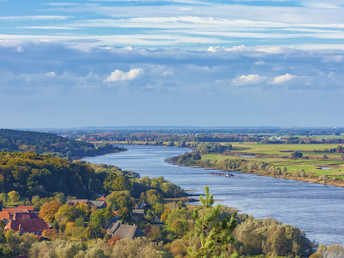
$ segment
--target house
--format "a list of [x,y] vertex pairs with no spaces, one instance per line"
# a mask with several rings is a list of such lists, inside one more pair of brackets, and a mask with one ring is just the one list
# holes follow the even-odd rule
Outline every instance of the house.
[[16,206],[18,207],[6,208],[2,208],[2,211],[0,211],[0,220],[5,221],[3,222],[8,223],[8,221],[12,220],[13,217],[15,213],[28,213],[37,217],[38,217],[38,212],[37,212],[33,210],[33,206]]
[[80,204],[89,205],[90,203],[91,202],[87,199],[74,199],[72,200],[68,200],[67,203],[72,206],[77,206],[75,205]]
[[108,228],[107,233],[112,235],[112,237],[120,236],[120,239],[126,238],[133,239],[139,237],[144,237],[145,235],[140,229],[138,226],[134,225],[124,224],[120,221],[116,221],[118,222],[114,223]]
[[15,212],[15,213],[11,221],[10,220],[6,226],[5,225],[4,231],[10,230],[19,231],[21,235],[22,234],[27,233],[32,233],[38,235],[42,235],[43,231],[49,228],[48,224],[41,218],[38,217],[35,213],[19,212]]
[[94,201],[90,201],[91,205],[91,207],[93,207],[97,209],[101,209],[106,208],[106,202],[102,200],[98,200]]
[[144,218],[144,209],[132,209],[132,219],[136,221],[138,221]]
[[96,200],[80,199],[76,199],[72,200],[68,200],[67,203],[72,206],[76,206],[78,204],[90,205],[91,208],[99,209],[106,208],[106,202],[103,200]]

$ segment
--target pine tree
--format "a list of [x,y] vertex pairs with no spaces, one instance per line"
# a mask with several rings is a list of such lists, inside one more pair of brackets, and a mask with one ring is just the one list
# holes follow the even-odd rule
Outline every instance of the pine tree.
[[189,252],[191,256],[198,257],[215,257],[228,256],[231,252],[231,244],[234,240],[232,233],[236,226],[236,213],[233,213],[230,220],[228,216],[221,221],[219,221],[220,204],[215,207],[211,207],[214,203],[213,195],[209,193],[209,188],[207,185],[205,188],[205,198],[202,196],[200,196],[200,201],[202,204],[202,208],[199,210],[195,209],[193,216],[196,223],[196,228],[195,234],[199,235],[201,240],[201,248],[194,253]]

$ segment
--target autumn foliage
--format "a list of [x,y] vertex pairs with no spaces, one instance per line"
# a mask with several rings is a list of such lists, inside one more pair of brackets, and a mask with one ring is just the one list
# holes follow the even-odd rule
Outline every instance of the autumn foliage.
[[62,203],[60,201],[54,200],[53,201],[46,203],[42,205],[39,212],[39,216],[45,220],[47,222],[53,222],[55,218],[55,215],[60,207],[62,206]]
[[120,236],[119,235],[112,238],[110,238],[107,242],[110,246],[114,246],[119,239],[120,241]]

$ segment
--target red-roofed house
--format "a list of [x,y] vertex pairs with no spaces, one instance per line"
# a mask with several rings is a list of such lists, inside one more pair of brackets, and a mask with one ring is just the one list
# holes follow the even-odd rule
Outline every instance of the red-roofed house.
[[19,231],[21,235],[22,234],[27,233],[32,233],[38,235],[42,235],[43,230],[49,229],[48,225],[43,219],[38,217],[34,214],[33,213],[29,213],[19,212],[20,213],[15,213],[11,221],[5,226],[4,231],[10,230]]
[[12,219],[15,213],[29,213],[33,218],[33,216],[38,217],[38,212],[36,212],[33,210],[33,206],[17,206],[19,207],[6,208],[2,208],[2,210],[0,213],[0,220],[2,220],[7,223],[8,221]]
[[2,211],[7,211],[18,210],[22,210],[33,211],[34,209],[34,207],[32,206],[18,206],[16,207],[6,208],[2,208]]

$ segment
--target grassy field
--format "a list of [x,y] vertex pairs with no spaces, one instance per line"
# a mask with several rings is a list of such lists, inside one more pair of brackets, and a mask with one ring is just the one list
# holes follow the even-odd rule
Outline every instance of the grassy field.
[[[212,161],[219,161],[227,159],[237,159],[239,158],[249,160],[259,160],[273,165],[278,168],[286,168],[288,172],[304,170],[306,174],[314,176],[326,175],[330,177],[336,176],[338,178],[344,178],[344,161],[341,153],[320,153],[314,152],[314,150],[323,151],[326,149],[331,149],[336,148],[338,144],[269,144],[244,143],[232,143],[234,150],[227,155],[219,154],[209,154],[201,157],[204,159],[208,159]],[[293,151],[299,151],[303,153],[303,158],[294,159],[290,157]],[[318,169],[323,167],[331,168],[333,169]],[[325,154],[328,158],[323,158]],[[246,157],[242,157],[243,154]],[[247,157],[249,156],[255,156],[253,157]]]
[[[233,148],[238,148],[237,152],[245,154],[251,154],[249,153],[269,155],[286,156],[291,156],[288,152],[299,151],[304,152],[304,156],[315,157],[323,157],[324,153],[316,153],[312,151],[317,150],[322,150],[336,148],[339,144],[268,144],[246,143],[233,143]],[[326,153],[327,156],[330,156],[335,159],[341,159],[341,153]]]
[[[336,148],[339,144],[264,144],[240,142],[234,143],[220,143],[224,145],[232,144],[234,150],[226,154],[210,154],[202,156],[202,160],[219,161],[227,159],[235,159],[256,160],[263,161],[277,168],[286,168],[288,173],[291,173],[303,170],[309,178],[314,178],[325,175],[332,179],[335,177],[344,181],[344,154],[335,152],[331,153],[323,151]],[[303,152],[303,157],[296,159],[291,158],[291,153],[295,151]],[[132,144],[144,145],[145,141],[134,141]],[[127,144],[127,140],[122,142],[117,142],[115,143]],[[324,167],[329,169],[319,169]]]

